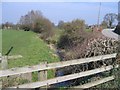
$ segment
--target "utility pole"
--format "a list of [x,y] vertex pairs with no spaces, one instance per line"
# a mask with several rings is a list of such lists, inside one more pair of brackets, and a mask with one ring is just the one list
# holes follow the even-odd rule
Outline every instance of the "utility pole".
[[97,25],[99,29],[99,24],[100,14],[101,6],[101,2],[100,2],[98,15],[98,18]]
[[120,0],[118,3],[118,23],[120,26]]

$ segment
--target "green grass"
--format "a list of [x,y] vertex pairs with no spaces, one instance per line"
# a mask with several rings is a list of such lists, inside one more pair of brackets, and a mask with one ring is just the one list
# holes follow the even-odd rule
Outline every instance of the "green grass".
[[[48,48],[47,44],[42,40],[39,37],[36,33],[30,31],[26,31],[18,30],[20,31],[14,30],[3,30],[2,33],[2,54],[5,55],[7,51],[8,51],[11,46],[13,46],[13,50],[11,51],[9,55],[22,55],[23,57],[24,58],[20,58],[15,60],[9,60],[9,68],[20,67],[25,66],[29,65],[27,66],[35,65],[39,64],[39,63],[47,61],[48,63],[55,62],[59,61],[59,58],[52,55],[54,52]],[[53,75],[53,74],[51,71],[49,74],[49,77],[52,77]]]
[[85,29],[86,32],[92,32],[92,29]]
[[0,53],[2,53],[2,30],[0,28]]

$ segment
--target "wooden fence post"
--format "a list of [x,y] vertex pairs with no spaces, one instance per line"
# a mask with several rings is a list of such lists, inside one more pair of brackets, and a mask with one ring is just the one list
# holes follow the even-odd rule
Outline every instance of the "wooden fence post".
[[[41,81],[47,80],[47,70],[42,70],[44,71],[38,71],[38,80]],[[47,66],[47,62],[43,62],[45,63],[40,63],[41,66],[43,64]],[[46,88],[47,89],[48,84],[46,87],[43,88]]]
[[[0,90],[2,89],[2,81],[0,77]],[[3,64],[1,64],[2,58],[2,56],[0,52],[0,66]],[[2,67],[0,67],[0,68],[1,68]]]
[[2,80],[0,78],[0,90],[2,90]]
[[[2,79],[0,77],[0,90],[2,89]],[[2,60],[2,54],[0,52],[0,65],[1,63],[0,67],[2,64],[1,65]]]
[[2,56],[1,65],[1,69],[3,70],[8,69],[8,63],[7,56]]
[[[2,56],[1,54],[1,69],[3,70],[8,69],[8,61],[7,56]],[[2,84],[6,79],[8,77],[3,77],[5,78],[1,78],[0,81],[0,89],[2,89]]]
[[[2,60],[1,61],[1,69],[3,70],[8,69],[8,61],[7,56],[1,56]],[[5,77],[1,78],[1,80],[0,84],[1,84],[0,88],[2,89],[3,86],[2,85],[3,82],[6,81],[7,77]]]
[[[38,80],[40,81],[47,80],[47,70],[42,70],[44,71],[38,71]],[[42,64],[47,65],[47,62],[43,62],[45,63],[40,63],[41,66]]]

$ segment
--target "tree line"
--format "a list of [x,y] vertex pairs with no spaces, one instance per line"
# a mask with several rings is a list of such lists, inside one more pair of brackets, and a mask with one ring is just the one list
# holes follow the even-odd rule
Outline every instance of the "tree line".
[[3,24],[2,25],[2,29],[12,29],[10,28],[14,29],[28,31],[32,31],[40,34],[41,36],[41,38],[46,39],[49,37],[51,37],[53,34],[53,30],[52,30],[54,26],[54,25],[50,20],[43,16],[41,12],[40,11],[36,11],[33,10],[29,11],[26,15],[22,16],[21,16],[19,21],[16,25],[12,23],[7,22]]
[[[53,29],[55,26],[51,21],[44,16],[43,15],[41,12],[41,11],[38,10],[34,11],[36,10],[32,10],[30,11],[26,14],[25,15],[20,17],[20,19],[16,25],[12,23],[7,22],[1,25],[1,26],[4,30],[5,28],[8,29],[12,27],[14,29],[22,30],[27,31],[32,31],[40,34],[41,38],[45,40],[54,35],[54,33]],[[56,27],[64,30],[65,31],[63,35],[61,36],[60,41],[58,44],[59,47],[63,46],[64,47],[65,43],[68,43],[68,40],[66,39],[69,39],[69,43],[74,44],[75,44],[75,43],[74,39],[78,38],[82,41],[83,38],[82,38],[80,34],[84,32],[85,28],[87,27],[84,20],[83,20],[78,19],[74,20],[70,22],[59,21],[58,25]],[[111,28],[113,27],[113,23],[114,23],[118,16],[116,14],[112,13],[109,13],[105,15],[102,23],[101,24],[102,27],[105,28]],[[60,44],[63,42],[65,42],[64,45]]]

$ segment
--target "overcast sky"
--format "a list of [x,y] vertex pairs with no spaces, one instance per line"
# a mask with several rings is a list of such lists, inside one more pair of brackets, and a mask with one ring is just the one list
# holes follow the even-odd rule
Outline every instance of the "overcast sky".
[[[85,20],[86,24],[96,24],[98,19],[98,15],[99,7],[100,3],[98,2],[2,2],[2,21],[3,23],[9,21],[7,22],[17,23],[22,15],[28,14],[27,13],[28,11],[35,10],[40,10],[44,16],[53,22],[53,23],[58,24],[59,21],[62,20],[66,22],[66,21],[70,21],[74,19],[81,19]],[[100,21],[101,22],[106,13],[117,13],[118,11],[118,3],[116,2],[102,2],[101,8]]]

